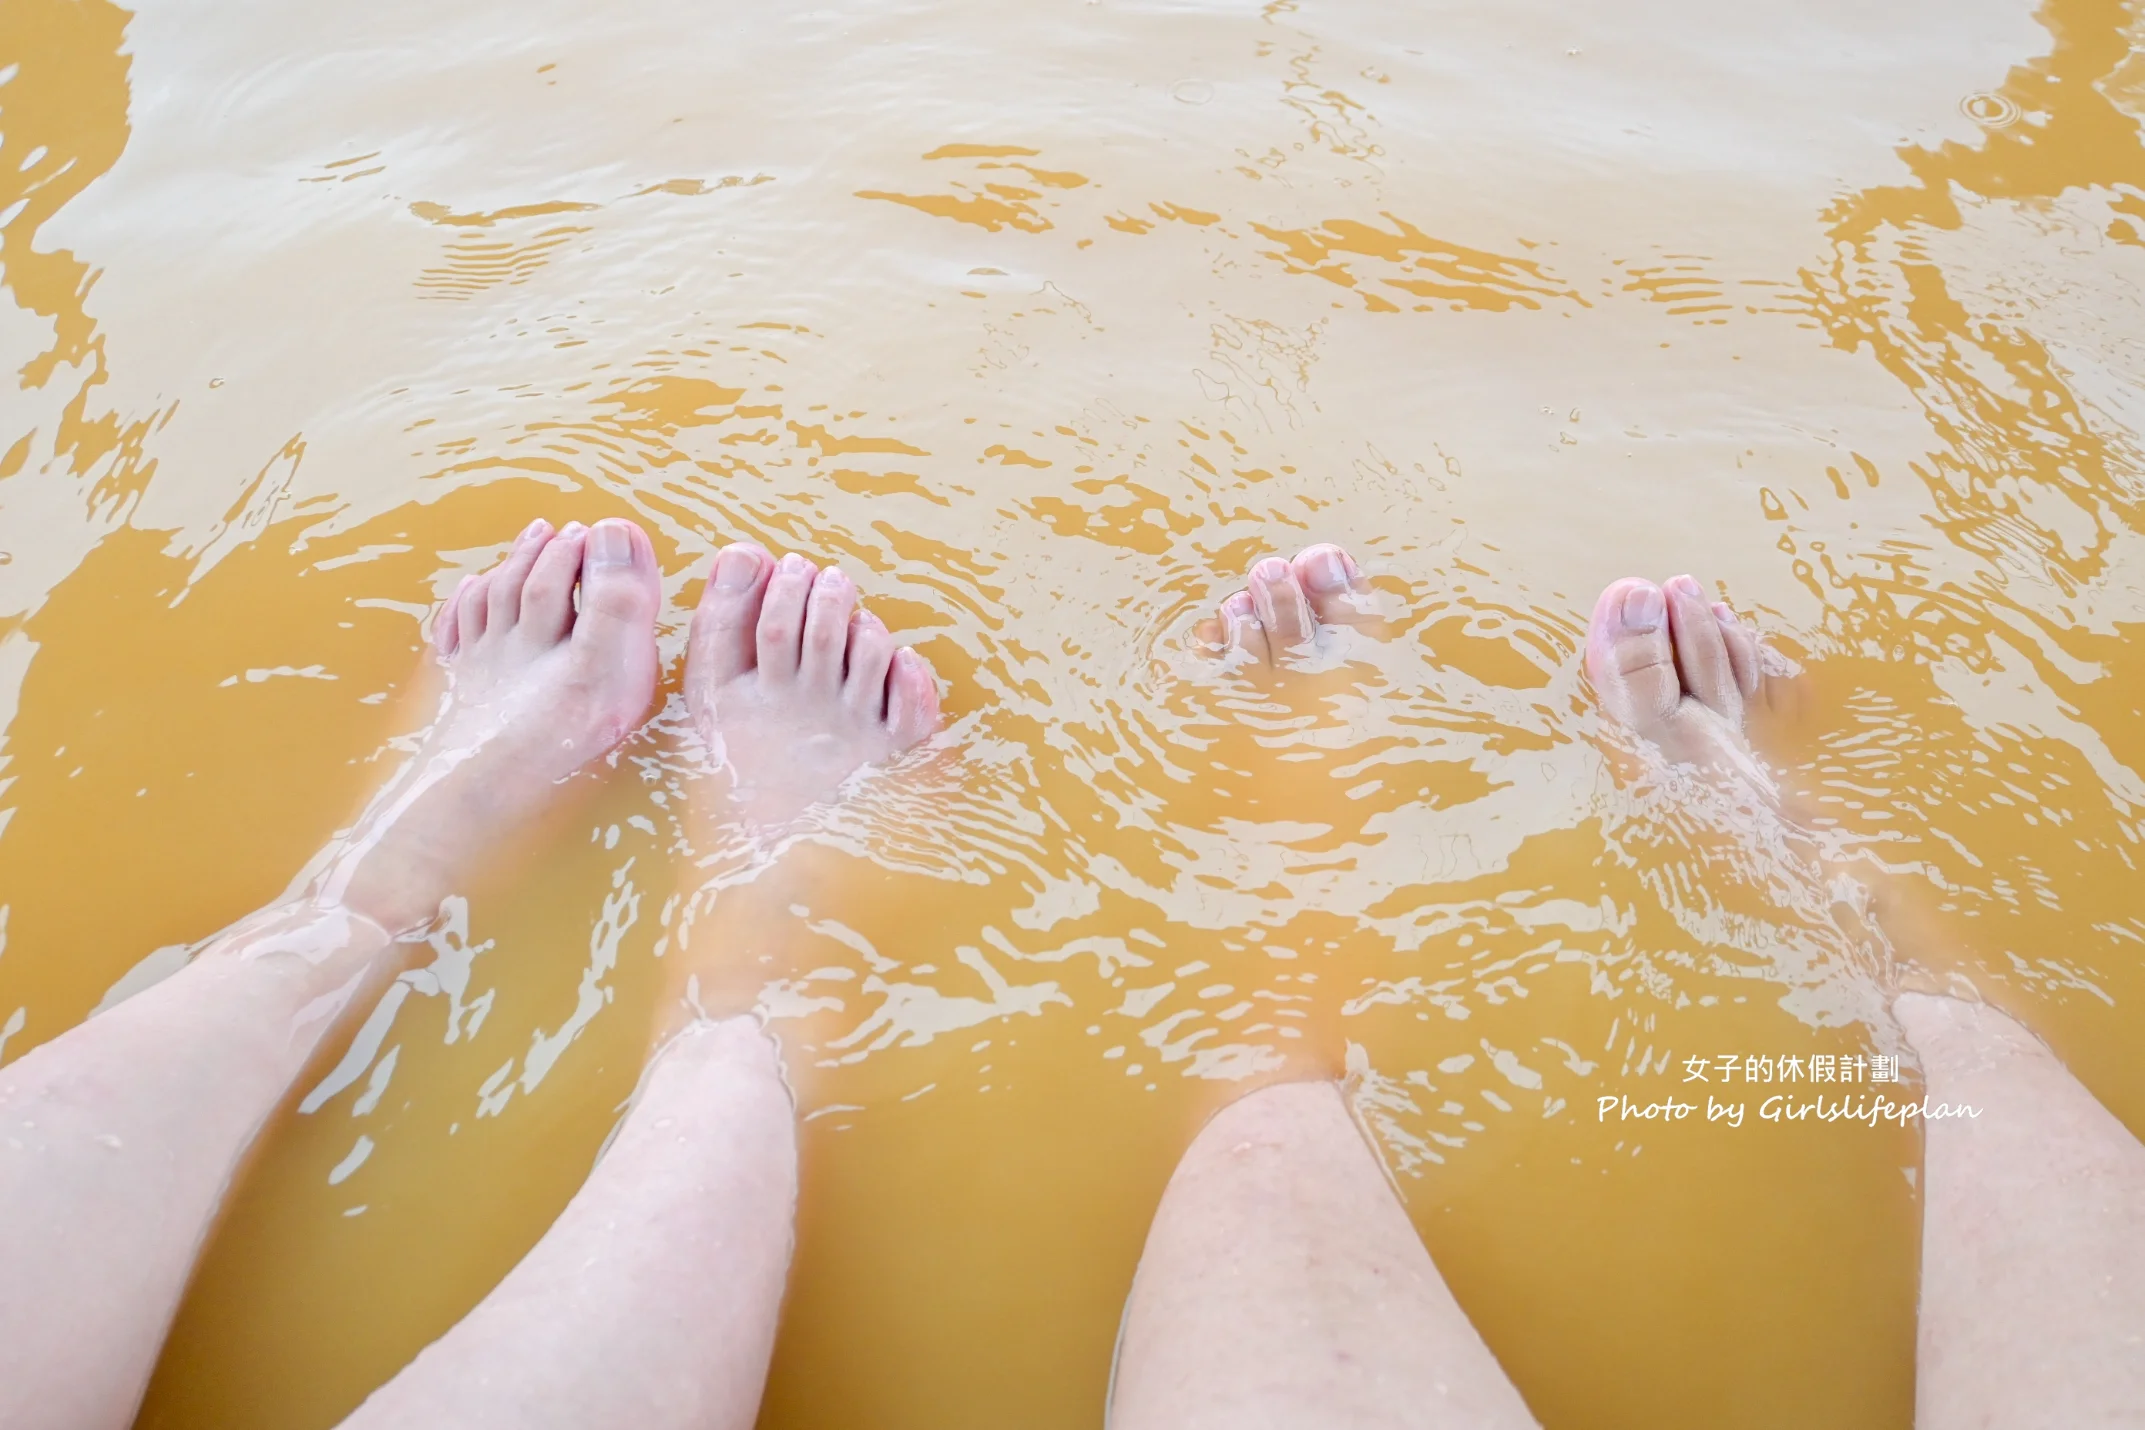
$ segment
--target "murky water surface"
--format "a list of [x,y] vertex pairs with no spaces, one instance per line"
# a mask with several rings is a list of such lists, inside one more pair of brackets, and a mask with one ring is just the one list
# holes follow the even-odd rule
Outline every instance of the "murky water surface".
[[[1782,782],[1817,811],[1815,845],[1893,873],[1939,909],[1922,961],[1963,971],[2048,1037],[2132,1128],[2145,1127],[2139,679],[2145,68],[2117,3],[1642,5],[951,3],[930,8],[386,3],[356,6],[13,0],[0,11],[1,612],[0,1027],[15,1057],[279,890],[389,766],[421,713],[426,609],[529,519],[632,514],[656,534],[673,656],[710,551],[739,536],[842,561],[945,677],[946,734],[767,869],[684,845],[691,767],[675,699],[570,820],[467,899],[267,1141],[203,1264],[142,1416],[152,1427],[326,1427],[484,1293],[570,1197],[634,1083],[656,1001],[681,969],[776,1018],[807,1120],[800,1258],[762,1423],[772,1427],[1095,1426],[1118,1312],[1159,1187],[1200,1117],[1257,1077],[1348,1065],[1414,1218],[1463,1302],[1549,1427],[1906,1426],[1918,1212],[1913,1133],[1759,1122],[1762,1097],[1808,1085],[1686,1085],[1687,1059],[1892,1056],[1879,943],[1793,844],[1669,785],[1618,788],[1574,656],[1593,593],[1615,575],[1696,570],[1806,663],[1804,708],[1769,737]],[[1258,554],[1345,540],[1400,621],[1286,688],[1216,669],[1190,631]],[[1749,1102],[1745,1125],[1597,1122],[1598,1097],[1706,1093]]]

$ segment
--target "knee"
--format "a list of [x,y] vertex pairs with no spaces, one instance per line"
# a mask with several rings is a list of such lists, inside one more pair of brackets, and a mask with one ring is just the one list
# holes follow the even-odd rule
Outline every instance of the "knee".
[[1329,1081],[1273,1083],[1234,1101],[1217,1112],[1196,1137],[1194,1147],[1210,1155],[1236,1156],[1315,1145],[1342,1135],[1352,1140],[1360,1138],[1339,1085]]
[[720,1101],[729,1115],[781,1130],[782,1140],[794,1139],[795,1102],[786,1077],[776,1041],[757,1018],[748,1014],[716,1020],[697,1020],[676,1033],[659,1050],[648,1080],[651,1093],[658,1082],[685,1083],[692,1087],[691,1101]]
[[1903,993],[1894,1001],[1893,1014],[1921,1061],[1926,1075],[1940,1077],[1985,1069],[2017,1057],[2032,1060],[2053,1059],[2048,1049],[2020,1024],[1991,1006],[1935,994]]

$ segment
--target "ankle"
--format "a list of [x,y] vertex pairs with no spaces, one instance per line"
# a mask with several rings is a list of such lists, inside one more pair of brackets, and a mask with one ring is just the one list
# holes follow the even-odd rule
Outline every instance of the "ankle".
[[325,1016],[331,1016],[372,974],[390,964],[398,941],[381,924],[347,907],[295,900],[255,912],[218,934],[202,951],[196,961],[310,1016],[322,999],[333,999],[334,1006],[317,1009]]

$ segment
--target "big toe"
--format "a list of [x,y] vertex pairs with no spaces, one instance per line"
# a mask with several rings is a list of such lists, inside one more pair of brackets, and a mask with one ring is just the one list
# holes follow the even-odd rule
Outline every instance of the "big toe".
[[1743,696],[1727,636],[1727,628],[1714,608],[1708,604],[1697,581],[1687,574],[1672,578],[1664,585],[1674,655],[1683,691],[1732,725],[1740,727],[1743,713]]
[[1319,543],[1304,549],[1291,561],[1291,567],[1315,617],[1321,624],[1342,625],[1357,621],[1370,614],[1368,586],[1352,558],[1345,549],[1330,543]]
[[703,596],[692,618],[686,681],[689,697],[698,700],[754,668],[757,626],[768,581],[776,563],[766,550],[753,542],[738,542],[725,547],[714,559]]
[[1625,578],[1612,583],[1598,599],[1587,634],[1586,667],[1605,712],[1643,737],[1658,738],[1678,708],[1682,692],[1668,625],[1666,594],[1658,585],[1640,578]]
[[587,533],[579,581],[580,599],[571,637],[574,647],[602,660],[632,684],[645,683],[652,694],[655,661],[654,620],[661,596],[661,582],[652,547],[645,532],[634,522],[613,518],[597,522]]

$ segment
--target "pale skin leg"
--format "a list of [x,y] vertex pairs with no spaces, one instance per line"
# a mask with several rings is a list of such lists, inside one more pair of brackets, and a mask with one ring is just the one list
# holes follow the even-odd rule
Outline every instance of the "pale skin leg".
[[[773,1044],[750,1018],[691,1021],[657,1053],[619,1134],[561,1217],[519,1265],[475,1309],[344,1422],[350,1430],[420,1427],[634,1426],[634,1430],[747,1430],[754,1422],[771,1354],[792,1243],[797,1171],[795,1119]],[[833,794],[857,767],[883,761],[931,733],[938,715],[931,668],[859,607],[854,586],[841,571],[740,543],[721,552],[694,620],[685,685],[688,703],[710,748],[722,750],[737,782],[732,798],[752,820],[781,819]]]
[[129,1425],[200,1244],[244,1151],[342,1007],[393,945],[378,925],[340,910],[301,908],[248,920],[217,941],[182,972],[35,1050],[0,1072],[0,1423],[12,1427],[123,1427]]
[[1297,1083],[1264,1088],[1223,1109],[1195,1140],[1173,1174],[1149,1233],[1126,1312],[1109,1419],[1110,1430],[1369,1430],[1378,1427],[1453,1427],[1457,1430],[1517,1430],[1537,1423],[1436,1270],[1335,1084]]
[[[1916,1419],[1919,1430],[2065,1430],[2072,1427],[2145,1426],[2145,1149],[2031,1034],[1991,1007],[1909,992],[1895,1000],[1894,1013],[1922,1061],[1930,1103],[1979,1107],[1979,1117],[1939,1119],[1925,1124],[1925,1186]],[[1660,585],[1631,577],[1610,585],[1597,604],[1587,646],[1588,670],[1605,710],[1663,758],[1703,765],[1771,791],[1743,733],[1744,713],[1768,687],[1756,635],[1723,604],[1707,605],[1695,580],[1682,575]]]
[[626,521],[557,533],[536,522],[500,567],[465,584],[440,621],[439,641],[453,687],[419,752],[322,863],[320,879],[299,897],[234,925],[180,973],[29,1053],[0,1072],[0,1422],[12,1430],[121,1428],[129,1423],[201,1242],[250,1142],[358,992],[402,966],[394,931],[425,922],[475,858],[560,794],[559,782],[612,747],[642,719],[654,687],[657,572],[646,536]]
[[[1446,1286],[1336,1084],[1285,1083],[1253,1093],[1219,1112],[1184,1153],[1153,1221],[1125,1314],[1108,1423],[1115,1430],[1355,1430],[1404,1426],[1488,1430],[1535,1425],[1523,1401]],[[1259,667],[1285,668],[1290,656],[1314,650],[1323,628],[1371,620],[1367,588],[1353,560],[1338,547],[1321,543],[1287,561],[1268,557],[1252,567],[1247,588],[1222,601],[1207,638]]]
[[754,1422],[770,1358],[791,1249],[796,1183],[795,1117],[772,1044],[751,1017],[692,1024],[669,1041],[650,1066],[630,1115],[586,1183],[544,1238],[473,1311],[343,1423],[352,1430],[398,1427],[633,1427],[637,1430],[747,1430]]
[[1977,1107],[1981,1115],[1927,1124],[1916,1421],[1919,1430],[2066,1430],[2145,1424],[2145,1148],[2026,1030],[1991,1007],[1911,992],[1895,1000],[1894,1011],[1923,1064],[1930,1102]]

